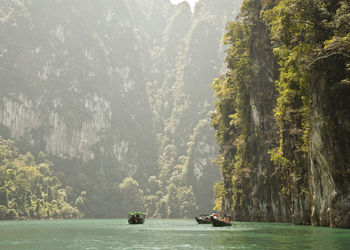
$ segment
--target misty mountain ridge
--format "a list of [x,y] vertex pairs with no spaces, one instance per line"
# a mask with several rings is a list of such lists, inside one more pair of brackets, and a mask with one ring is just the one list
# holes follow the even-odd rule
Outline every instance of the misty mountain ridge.
[[[224,47],[221,40],[227,21],[233,19],[238,12],[240,1],[223,1],[203,0],[198,2],[193,14],[187,2],[175,6],[164,0],[127,0],[80,1],[19,1],[5,0],[1,7],[1,53],[0,133],[3,137],[15,139],[21,151],[30,151],[36,156],[41,150],[52,156],[52,174],[58,177],[67,192],[67,200],[73,204],[85,191],[84,212],[87,217],[110,217],[121,216],[131,209],[145,209],[150,216],[171,217],[186,217],[212,208],[212,186],[220,177],[217,169],[211,160],[217,153],[213,130],[209,125],[214,100],[210,84],[216,76],[224,72]],[[139,203],[129,202],[136,197]]]

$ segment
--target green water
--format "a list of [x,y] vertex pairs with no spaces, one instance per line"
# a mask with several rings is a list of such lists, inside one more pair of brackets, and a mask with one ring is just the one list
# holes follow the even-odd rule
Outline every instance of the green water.
[[172,220],[161,219],[157,220],[148,220],[142,225],[128,225],[126,219],[115,219],[111,220],[67,220],[45,221],[0,221],[0,249],[350,249],[350,230],[342,229],[335,229],[275,223],[236,223],[231,227],[215,228],[210,225],[199,225],[193,220],[176,219]]

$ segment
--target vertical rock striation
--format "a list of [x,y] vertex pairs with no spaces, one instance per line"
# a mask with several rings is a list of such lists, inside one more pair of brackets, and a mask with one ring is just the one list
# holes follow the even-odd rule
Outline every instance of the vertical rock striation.
[[311,223],[315,225],[337,227],[350,227],[350,178],[349,167],[350,159],[349,155],[350,129],[349,116],[350,104],[349,97],[350,93],[348,87],[342,83],[345,75],[339,72],[344,72],[344,61],[340,58],[329,59],[332,63],[322,65],[320,70],[315,74],[312,80],[312,102],[313,104],[311,114],[312,127],[310,137],[310,190],[312,199],[311,210]]
[[285,222],[290,220],[290,213],[289,202],[281,194],[281,184],[278,177],[275,174],[275,167],[270,158],[269,152],[278,142],[278,128],[273,115],[273,110],[276,104],[277,92],[275,86],[275,82],[279,76],[277,63],[273,53],[270,38],[270,33],[265,23],[261,20],[256,23],[252,29],[250,45],[250,58],[252,70],[252,76],[249,88],[250,123],[249,132],[251,139],[248,144],[250,148],[249,157],[249,161],[253,168],[254,175],[252,183],[252,192],[246,195],[250,201],[249,213],[245,215],[244,220],[257,221],[274,221]]

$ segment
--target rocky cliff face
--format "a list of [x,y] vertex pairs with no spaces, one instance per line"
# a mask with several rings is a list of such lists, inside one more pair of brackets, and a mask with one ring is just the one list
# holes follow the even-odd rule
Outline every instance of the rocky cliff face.
[[252,77],[249,89],[250,121],[249,133],[252,140],[248,143],[249,151],[249,161],[254,167],[254,176],[252,184],[251,193],[247,195],[249,213],[243,215],[244,220],[259,221],[290,221],[290,206],[288,201],[281,194],[281,184],[277,176],[274,175],[275,167],[268,152],[278,143],[278,129],[273,114],[273,110],[276,104],[277,92],[275,86],[275,81],[279,76],[277,63],[273,55],[269,32],[265,23],[261,22],[257,22],[252,31],[250,56],[252,67]]
[[[224,176],[221,192],[217,192],[218,200],[223,199],[222,208],[226,214],[230,214],[237,220],[270,221],[291,221],[295,224],[301,224],[350,228],[349,187],[349,110],[349,60],[347,52],[349,48],[349,20],[345,18],[350,11],[349,5],[344,1],[333,2],[327,1],[321,3],[317,1],[306,2],[294,1],[248,1],[243,1],[240,14],[240,22],[229,23],[225,41],[231,46],[226,57],[230,72],[214,81],[213,86],[217,96],[216,111],[212,121],[221,151],[219,164]],[[312,28],[299,23],[315,23]]]
[[[245,48],[248,55],[249,64],[245,67],[250,69],[243,74],[239,71],[240,67],[238,63],[231,67],[231,72],[225,77],[230,80],[230,75],[242,75],[231,81],[230,85],[237,85],[232,97],[237,103],[233,109],[240,117],[238,122],[231,121],[235,126],[235,142],[229,141],[224,147],[234,146],[227,150],[225,158],[232,159],[232,167],[224,168],[224,184],[225,190],[233,190],[227,192],[225,196],[223,206],[225,213],[231,216],[236,220],[247,221],[278,221],[283,222],[291,220],[290,209],[290,202],[281,193],[282,184],[276,173],[275,164],[271,161],[269,152],[277,145],[279,138],[278,134],[279,130],[273,115],[273,110],[276,104],[277,93],[275,82],[279,75],[277,62],[273,54],[269,31],[265,23],[258,19],[259,11],[253,13],[244,13],[254,20],[252,25],[248,28],[251,32]],[[250,78],[241,87],[237,81],[244,81],[243,77]],[[234,41],[239,39],[239,32],[231,36]],[[243,56],[236,52],[231,55],[237,57]],[[230,64],[230,54],[228,60]]]
[[[113,206],[108,201],[110,195],[118,196],[118,187],[104,186],[100,182],[117,183],[129,175],[140,182],[140,189],[147,189],[148,176],[155,176],[162,182],[158,175],[160,169],[169,168],[169,176],[178,175],[177,166],[182,166],[185,182],[177,185],[192,187],[201,210],[211,209],[211,200],[198,197],[211,197],[213,179],[220,178],[210,160],[217,150],[208,123],[209,114],[212,109],[213,98],[209,85],[211,81],[222,69],[224,47],[220,44],[226,21],[234,18],[240,5],[239,1],[223,1],[219,6],[213,0],[202,0],[198,4],[193,14],[186,3],[175,6],[166,0],[130,1],[119,0],[87,1],[18,1],[6,0],[1,8],[1,29],[0,64],[1,84],[0,121],[2,134],[17,139],[23,146],[35,151],[46,151],[56,158],[56,173],[62,177],[64,184],[71,187],[71,193],[67,194],[73,198],[83,190],[87,190],[87,199],[91,209],[88,216],[102,216],[96,203],[100,203],[107,207],[104,216],[113,216],[113,207],[118,207],[118,201],[114,201]],[[162,160],[166,150],[173,147],[177,153],[171,164],[166,165]],[[160,199],[166,200],[167,184],[162,184]],[[100,183],[90,184],[96,180]]]
[[[40,148],[56,156],[67,158],[77,157],[86,161],[94,158],[93,146],[101,140],[102,134],[106,134],[117,126],[120,134],[124,134],[125,126],[119,126],[117,119],[137,127],[143,113],[149,114],[144,84],[140,79],[145,79],[142,71],[145,64],[142,59],[144,51],[136,35],[127,7],[123,2],[104,1],[96,8],[93,2],[78,3],[49,1],[44,3],[39,1],[18,3],[7,1],[9,8],[3,19],[7,20],[1,26],[10,29],[9,34],[3,33],[5,37],[2,74],[6,76],[2,81],[3,88],[2,95],[1,123],[10,129],[10,133],[13,138],[23,138],[35,147]],[[143,119],[139,130],[148,130],[152,126],[151,119]],[[16,10],[22,10],[26,19],[18,23]],[[114,144],[118,147],[123,139],[115,135]],[[138,154],[137,149],[129,147],[133,154]],[[115,158],[124,157],[118,153]],[[129,104],[136,98],[137,102]],[[133,109],[131,117],[129,109]],[[13,15],[14,21],[10,21]]]
[[349,165],[350,159],[348,154],[349,150],[350,133],[349,128],[349,113],[350,103],[348,99],[350,93],[348,87],[343,84],[338,84],[344,80],[344,74],[339,74],[339,72],[344,71],[344,64],[342,60],[332,59],[332,64],[322,65],[323,73],[315,73],[312,86],[312,126],[310,138],[310,187],[312,200],[311,209],[311,223],[314,225],[338,227],[350,227],[350,182]]
[[[238,9],[239,1],[222,1],[221,5],[217,6],[215,1],[201,1],[197,4],[194,14],[191,15],[188,4],[180,5],[165,32],[164,48],[161,59],[162,71],[166,73],[160,78],[156,79],[150,87],[153,106],[154,116],[160,147],[160,154],[165,155],[168,146],[176,146],[176,159],[171,166],[182,165],[188,179],[192,185],[201,205],[210,208],[213,201],[204,197],[202,192],[212,192],[212,186],[204,183],[209,183],[211,178],[218,180],[219,176],[215,166],[211,161],[217,151],[214,141],[213,131],[210,127],[208,120],[213,109],[213,95],[211,89],[207,88],[217,72],[223,71],[222,66],[224,55],[224,49],[221,40],[225,25],[228,20],[233,19]],[[160,157],[160,165],[166,164]],[[171,171],[168,176],[178,173]]]

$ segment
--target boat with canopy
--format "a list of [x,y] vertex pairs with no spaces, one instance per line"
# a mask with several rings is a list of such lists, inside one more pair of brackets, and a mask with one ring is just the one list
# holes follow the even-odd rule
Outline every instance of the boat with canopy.
[[133,213],[128,213],[128,223],[131,224],[143,224],[145,220],[145,213],[139,212],[131,212]]

